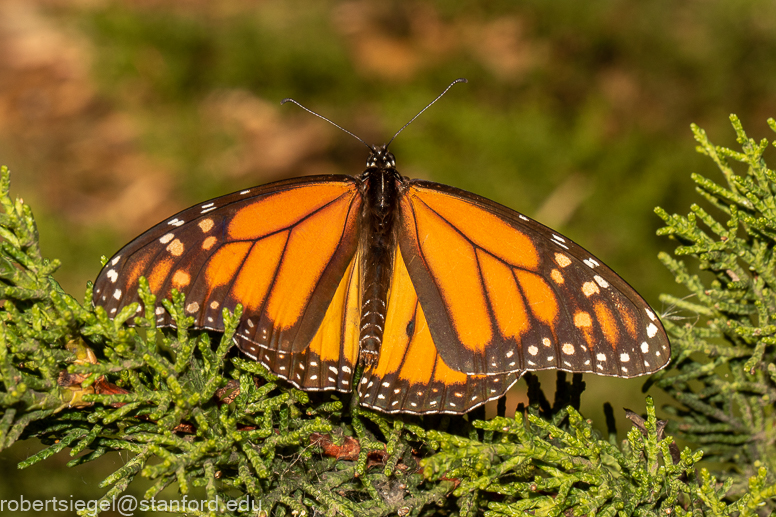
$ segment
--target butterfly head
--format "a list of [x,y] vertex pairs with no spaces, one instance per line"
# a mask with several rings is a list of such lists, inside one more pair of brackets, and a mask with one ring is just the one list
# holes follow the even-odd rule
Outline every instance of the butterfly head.
[[381,146],[371,146],[371,152],[367,160],[366,165],[367,169],[377,168],[378,169],[395,169],[396,164],[394,155],[387,149],[387,145],[383,145]]

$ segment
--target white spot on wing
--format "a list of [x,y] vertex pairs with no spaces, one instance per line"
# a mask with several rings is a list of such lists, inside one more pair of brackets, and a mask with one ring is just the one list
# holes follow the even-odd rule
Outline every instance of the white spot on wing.
[[647,333],[650,338],[654,337],[657,333],[658,332],[658,328],[653,324],[655,323],[650,323],[647,328]]
[[122,295],[122,291],[120,289],[116,289],[114,292],[113,296],[116,300],[120,300]]
[[168,233],[164,235],[159,239],[159,242],[163,244],[167,244],[169,242],[174,238],[174,234],[172,233]]
[[115,282],[118,277],[118,275],[116,271],[112,269],[108,271],[106,276],[107,276],[112,283],[116,283]]
[[583,294],[587,297],[600,293],[599,287],[593,281],[588,281],[583,284],[582,289]]
[[609,283],[601,277],[597,275],[595,277],[594,275],[594,280],[603,288],[607,288],[609,287]]
[[648,353],[649,349],[649,346],[647,342],[642,342],[640,346],[642,353]]

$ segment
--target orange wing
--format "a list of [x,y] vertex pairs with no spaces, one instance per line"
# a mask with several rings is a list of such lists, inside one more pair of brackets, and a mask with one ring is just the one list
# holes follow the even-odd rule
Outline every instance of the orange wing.
[[284,353],[262,347],[244,339],[239,342],[240,349],[249,357],[258,361],[268,369],[301,389],[312,390],[336,390],[350,393],[353,374],[358,356],[359,334],[358,330],[360,301],[360,260],[358,254],[352,260],[336,291],[317,332],[306,349],[297,353]]
[[419,414],[428,413],[464,413],[490,400],[501,397],[519,378],[520,374],[470,375],[452,369],[446,364],[432,338],[423,309],[419,301],[404,260],[398,253],[395,258],[392,280],[387,306],[383,344],[377,363],[366,368],[358,388],[359,396],[362,405],[390,413],[403,412]]
[[[152,228],[118,252],[105,266],[95,282],[94,303],[106,309],[111,316],[128,304],[140,301],[137,296],[137,280],[144,275],[159,301],[156,311],[159,326],[169,326],[173,323],[160,305],[174,287],[186,294],[186,313],[195,318],[195,328],[224,330],[222,308],[233,310],[239,301],[245,308],[237,331],[238,343],[245,353],[269,365],[271,370],[297,384],[314,389],[335,389],[345,380],[348,388],[355,357],[350,321],[357,299],[358,282],[354,258],[358,244],[358,218],[362,202],[356,179],[344,176],[324,176],[283,181],[221,197],[184,211]],[[296,377],[289,372],[305,367],[308,375]],[[334,384],[329,381],[329,367],[338,369]],[[311,368],[322,367],[320,374],[310,373]],[[333,330],[338,324],[343,330],[338,334]]]
[[416,180],[409,182],[402,195],[398,239],[402,255],[428,321],[430,333],[442,359],[451,369],[471,375],[499,375],[510,372],[555,368],[569,371],[628,377],[654,372],[666,365],[670,355],[668,341],[661,324],[644,300],[618,275],[582,248],[548,228],[499,204],[464,191],[435,183]]

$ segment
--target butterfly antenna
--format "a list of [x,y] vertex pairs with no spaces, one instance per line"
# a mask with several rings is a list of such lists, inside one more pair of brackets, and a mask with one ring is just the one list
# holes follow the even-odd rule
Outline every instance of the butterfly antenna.
[[429,108],[435,103],[451,89],[455,84],[460,83],[468,83],[468,80],[464,78],[458,78],[446,87],[444,91],[428,104],[409,121],[397,131],[395,135],[391,139],[385,147],[387,148],[398,135],[425,111]]
[[337,128],[350,135],[365,145],[371,151],[373,150],[371,146],[364,141],[363,139],[327,118],[308,108],[291,98],[286,98],[281,101],[281,105],[282,105],[288,102],[292,102],[304,110],[324,120]]

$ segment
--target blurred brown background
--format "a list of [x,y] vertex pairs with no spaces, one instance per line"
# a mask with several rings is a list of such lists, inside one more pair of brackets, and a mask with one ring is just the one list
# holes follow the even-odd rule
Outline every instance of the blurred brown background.
[[[726,116],[736,112],[753,137],[769,136],[765,119],[776,114],[776,4],[768,0],[624,1],[530,0],[515,2],[293,0],[286,2],[235,0],[0,0],[0,161],[13,169],[12,193],[25,199],[38,216],[43,252],[64,262],[56,277],[78,300],[101,266],[99,260],[154,223],[196,202],[284,177],[323,173],[359,174],[367,154],[360,143],[281,99],[291,96],[371,142],[381,144],[456,77],[468,77],[410,127],[392,145],[401,173],[451,184],[494,199],[558,229],[606,261],[662,312],[657,296],[662,292],[682,293],[656,259],[658,249],[671,250],[671,243],[654,235],[661,221],[651,212],[656,205],[684,213],[696,198],[688,174],[697,171],[719,180],[711,162],[695,154],[689,123],[699,123],[718,144],[735,144]],[[1,454],[0,495],[99,497],[96,483],[126,460],[116,456],[60,474],[66,453],[17,475],[15,463],[39,447],[29,441]],[[602,426],[601,404],[609,399],[616,409],[621,432],[627,427],[618,410],[623,406],[643,407],[642,382],[590,378],[583,409]]]

